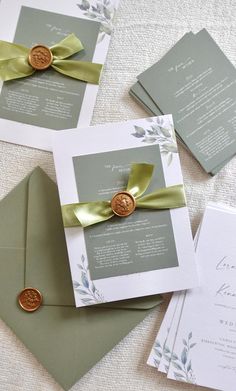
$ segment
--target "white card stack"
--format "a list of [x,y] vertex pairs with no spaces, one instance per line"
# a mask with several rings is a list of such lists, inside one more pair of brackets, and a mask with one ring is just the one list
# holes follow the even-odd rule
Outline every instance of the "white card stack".
[[162,372],[166,373],[168,378],[198,385],[226,391],[235,391],[236,371],[236,243],[235,239],[236,223],[236,209],[223,205],[212,204],[207,206],[202,222],[195,237],[196,259],[200,281],[200,287],[189,290],[174,293],[171,300],[162,324],[155,341],[147,363]]

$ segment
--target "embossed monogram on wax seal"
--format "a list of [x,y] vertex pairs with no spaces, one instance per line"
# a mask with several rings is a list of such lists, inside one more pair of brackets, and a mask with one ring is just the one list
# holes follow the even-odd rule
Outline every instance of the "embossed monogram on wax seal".
[[18,297],[18,302],[22,309],[28,312],[32,312],[35,311],[41,306],[42,302],[42,296],[40,292],[36,289],[34,288],[29,287],[31,288],[26,288],[21,291]]
[[29,56],[29,62],[32,67],[37,70],[44,70],[51,66],[53,60],[53,56],[51,51],[47,46],[41,45],[35,45],[31,50]]
[[111,201],[111,207],[114,213],[115,214],[120,217],[124,217],[128,216],[133,213],[134,209],[135,211],[136,202],[134,198],[130,193],[125,191],[121,191],[121,192],[116,193],[113,197]]

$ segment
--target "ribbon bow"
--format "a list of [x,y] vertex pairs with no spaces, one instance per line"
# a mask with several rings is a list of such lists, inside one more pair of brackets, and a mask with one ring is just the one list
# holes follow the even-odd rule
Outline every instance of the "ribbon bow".
[[50,67],[67,76],[83,81],[96,84],[99,84],[100,76],[102,68],[101,64],[86,62],[71,60],[66,59],[84,49],[82,43],[74,34],[70,34],[60,42],[49,48],[43,45],[37,45],[30,49],[20,45],[4,41],[0,41],[0,80],[5,81],[26,77],[32,75],[37,70],[44,70]]
[[177,185],[159,189],[151,193],[141,197],[148,187],[152,177],[154,166],[150,164],[140,163],[142,164],[132,164],[131,170],[126,191],[119,192],[114,195],[111,201],[100,201],[84,203],[78,203],[63,205],[62,208],[62,212],[64,227],[73,227],[78,226],[85,227],[108,220],[115,215],[122,217],[125,217],[131,214],[136,208],[159,209],[167,209],[178,208],[186,206],[186,202],[183,185]]

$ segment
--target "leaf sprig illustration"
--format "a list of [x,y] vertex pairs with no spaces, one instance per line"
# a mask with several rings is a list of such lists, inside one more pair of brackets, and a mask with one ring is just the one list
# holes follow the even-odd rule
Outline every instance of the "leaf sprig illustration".
[[150,123],[150,127],[145,129],[139,126],[134,125],[135,132],[131,134],[135,137],[143,140],[141,141],[150,144],[157,142],[160,146],[161,153],[166,156],[168,166],[170,165],[173,159],[173,154],[177,152],[177,145],[174,130],[172,126],[168,128],[164,126],[164,120],[160,116],[156,118],[151,118],[146,120]]
[[183,339],[183,349],[179,358],[178,354],[172,353],[171,358],[171,363],[175,369],[174,374],[175,379],[180,381],[184,381],[189,383],[196,384],[196,380],[195,376],[193,372],[191,358],[191,349],[193,349],[196,344],[192,342],[192,332],[190,332],[187,339]]
[[101,23],[99,42],[101,42],[104,38],[106,34],[111,35],[113,28],[112,20],[114,16],[116,9],[110,0],[98,0],[95,4],[95,5],[90,4],[90,0],[82,0],[77,4],[79,8],[83,11],[84,16],[97,21]]
[[163,348],[158,340],[156,340],[153,347],[154,358],[153,361],[156,368],[158,368],[162,356]]
[[155,367],[159,368],[158,367],[163,356],[166,361],[167,361],[168,365],[168,367],[166,366],[168,372],[169,363],[171,359],[171,355],[170,357],[171,352],[169,348],[168,348],[166,344],[168,335],[170,330],[171,329],[167,328],[167,335],[163,345],[162,345],[158,339],[155,342],[152,349],[153,349],[153,356],[154,356],[153,360]]
[[89,274],[89,270],[85,263],[85,258],[83,254],[81,257],[81,263],[77,265],[80,271],[81,276],[80,278],[81,282],[75,281],[73,281],[73,285],[76,292],[77,291],[83,304],[90,305],[94,304],[105,303],[104,298],[99,292],[92,281],[90,279]]

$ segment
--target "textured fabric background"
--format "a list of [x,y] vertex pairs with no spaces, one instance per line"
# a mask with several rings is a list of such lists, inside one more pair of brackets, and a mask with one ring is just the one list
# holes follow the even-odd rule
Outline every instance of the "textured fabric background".
[[[200,28],[206,27],[232,62],[236,65],[236,0],[121,0],[115,23],[115,28],[98,96],[92,123],[97,124],[144,117],[148,116],[128,94],[129,87],[135,82],[135,76],[158,60],[184,33],[190,30],[197,32]],[[72,391],[145,391],[200,390],[204,389],[168,380],[154,369],[146,366],[146,360],[165,311],[166,304],[155,311],[73,387]],[[58,385],[4,323],[0,321],[0,391],[61,391]],[[236,157],[216,177],[212,178],[205,174],[194,159],[180,146],[180,153],[193,231],[195,232],[206,204],[210,200],[223,202],[236,207]],[[36,166],[39,165],[55,180],[52,154],[15,145],[0,142],[0,198],[4,197],[18,182]],[[13,4],[15,0],[9,0]]]

